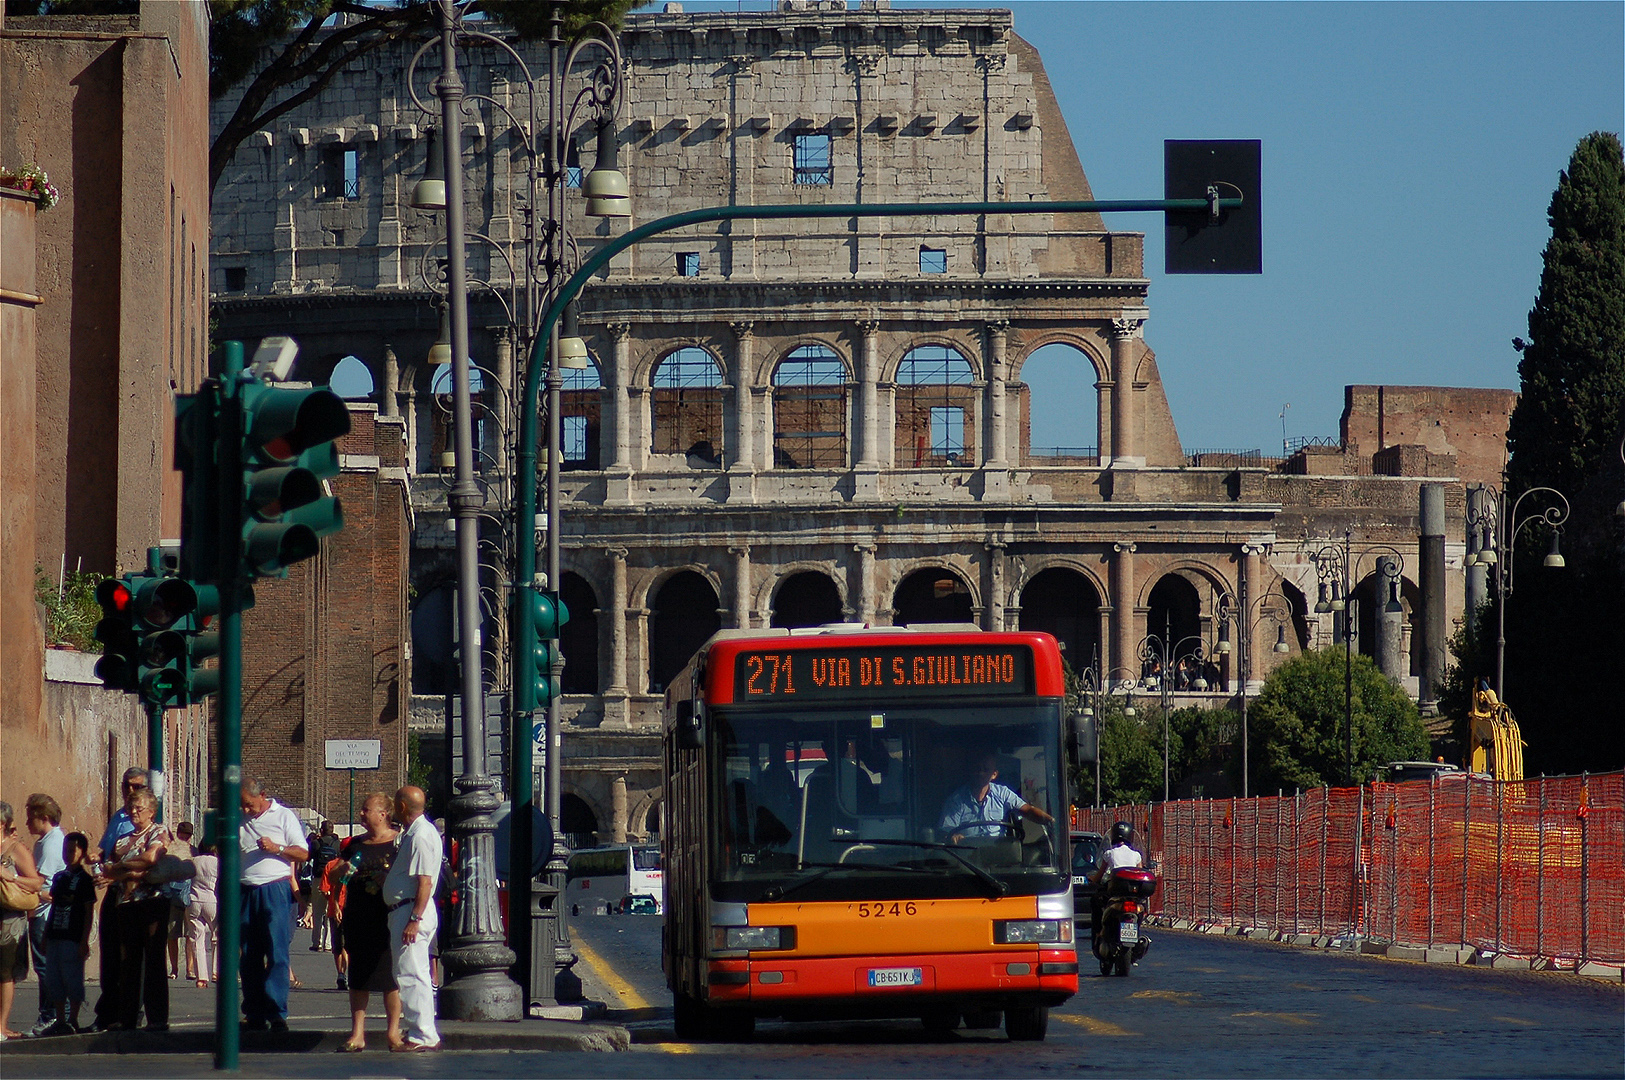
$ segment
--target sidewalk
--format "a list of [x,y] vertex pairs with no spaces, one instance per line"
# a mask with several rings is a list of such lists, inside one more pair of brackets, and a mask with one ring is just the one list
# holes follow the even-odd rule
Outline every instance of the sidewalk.
[[[46,1055],[121,1054],[212,1054],[215,1049],[215,988],[200,989],[184,978],[170,981],[170,1031],[103,1032],[45,1038],[15,1039],[0,1043],[0,1057]],[[350,1032],[348,994],[337,989],[332,953],[308,951],[309,931],[301,931],[294,938],[291,967],[304,987],[289,991],[289,1033],[241,1032],[240,1050],[245,1053],[335,1052]],[[438,1022],[445,1051],[616,1051],[630,1048],[630,1033],[619,1025],[564,1020],[532,1019],[515,1023],[442,1021]],[[28,981],[18,984],[12,1019],[12,1027],[22,1031],[32,1026],[37,1002],[37,983],[31,973]],[[381,994],[374,993],[368,1006],[367,1054],[388,1054]],[[87,979],[87,1003],[81,1014],[81,1023],[90,1024],[100,985]],[[86,974],[95,974],[94,953]]]

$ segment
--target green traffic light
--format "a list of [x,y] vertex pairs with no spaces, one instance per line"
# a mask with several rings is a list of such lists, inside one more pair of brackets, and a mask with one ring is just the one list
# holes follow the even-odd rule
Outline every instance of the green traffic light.
[[533,626],[537,638],[544,640],[557,638],[563,626],[568,622],[570,617],[568,608],[557,593],[537,591],[533,595]]

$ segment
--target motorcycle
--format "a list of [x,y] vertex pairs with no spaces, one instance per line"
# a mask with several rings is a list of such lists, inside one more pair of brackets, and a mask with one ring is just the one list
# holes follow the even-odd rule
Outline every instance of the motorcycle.
[[1103,907],[1099,932],[1092,944],[1094,954],[1100,965],[1101,975],[1127,976],[1131,967],[1144,956],[1150,945],[1150,938],[1143,933],[1142,925],[1149,901],[1157,886],[1157,877],[1154,871],[1134,868],[1120,868],[1112,873],[1109,884],[1104,887]]

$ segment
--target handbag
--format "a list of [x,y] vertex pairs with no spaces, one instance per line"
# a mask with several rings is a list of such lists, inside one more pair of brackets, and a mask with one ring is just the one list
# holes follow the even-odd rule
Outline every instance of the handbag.
[[40,895],[36,892],[26,889],[16,878],[0,878],[0,909],[22,912],[32,912],[40,905]]

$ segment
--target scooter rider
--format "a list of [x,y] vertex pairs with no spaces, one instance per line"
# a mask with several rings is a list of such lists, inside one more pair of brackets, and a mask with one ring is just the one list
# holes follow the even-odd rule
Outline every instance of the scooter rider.
[[1100,854],[1095,870],[1089,875],[1089,880],[1098,886],[1091,897],[1091,945],[1100,937],[1105,894],[1112,873],[1121,868],[1127,867],[1138,868],[1143,866],[1143,856],[1132,845],[1136,834],[1131,823],[1119,820],[1112,827],[1110,835],[1111,846]]

